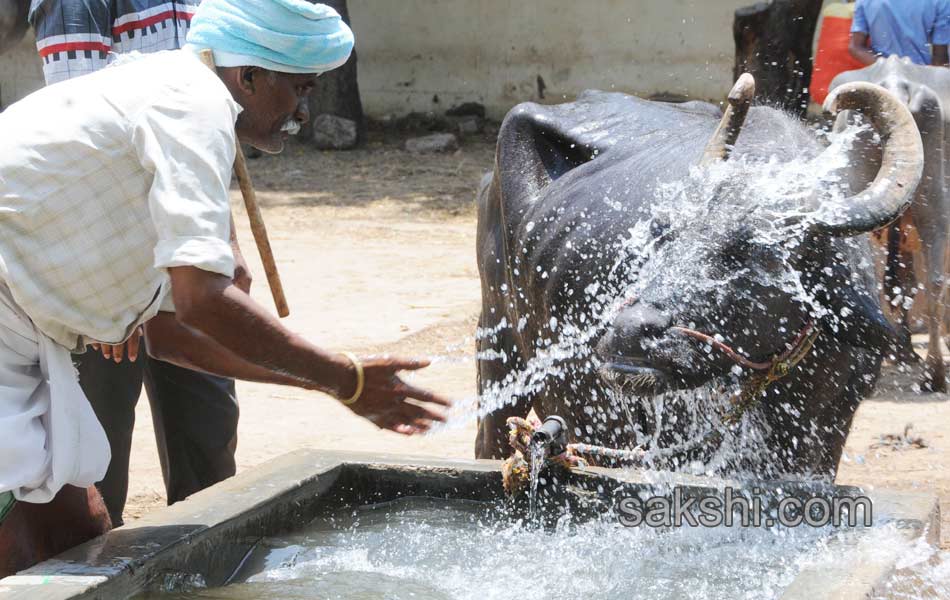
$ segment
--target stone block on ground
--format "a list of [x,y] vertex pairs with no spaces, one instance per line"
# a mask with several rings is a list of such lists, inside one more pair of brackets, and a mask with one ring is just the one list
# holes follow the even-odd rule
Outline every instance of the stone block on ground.
[[357,145],[358,133],[357,123],[352,120],[328,114],[321,114],[314,119],[313,126],[313,135],[312,142],[317,148],[324,149],[340,150],[351,149]]
[[458,130],[461,135],[472,135],[481,132],[483,129],[483,120],[476,116],[465,116],[458,119]]
[[458,138],[454,134],[448,133],[440,133],[414,138],[406,140],[405,145],[406,150],[413,153],[435,153],[452,152],[459,148]]

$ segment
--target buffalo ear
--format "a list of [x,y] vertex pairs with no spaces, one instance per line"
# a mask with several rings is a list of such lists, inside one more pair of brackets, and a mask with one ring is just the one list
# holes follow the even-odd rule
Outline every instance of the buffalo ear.
[[606,149],[595,145],[588,132],[578,126],[578,114],[566,113],[562,107],[524,103],[514,108],[505,119],[499,132],[496,157],[496,177],[499,181],[506,204],[520,204],[533,201],[544,188],[573,169],[592,160],[600,152]]

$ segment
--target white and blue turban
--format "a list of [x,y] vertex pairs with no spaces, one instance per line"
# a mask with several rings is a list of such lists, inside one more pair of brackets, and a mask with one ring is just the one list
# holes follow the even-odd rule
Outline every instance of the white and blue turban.
[[204,0],[199,6],[192,20],[187,39],[188,45],[197,48],[209,48],[213,51],[216,65],[221,67],[256,66],[285,73],[322,73],[338,67],[346,62],[354,45],[353,33],[334,9],[322,4],[313,4],[304,0]]

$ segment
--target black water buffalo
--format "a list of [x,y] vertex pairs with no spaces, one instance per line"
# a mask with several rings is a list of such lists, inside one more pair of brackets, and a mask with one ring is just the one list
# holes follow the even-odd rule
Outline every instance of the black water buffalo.
[[879,308],[865,233],[895,220],[907,206],[921,175],[922,144],[911,114],[892,95],[872,84],[845,86],[825,105],[829,110],[858,109],[870,118],[885,144],[880,171],[861,193],[847,197],[835,183],[848,168],[847,145],[826,147],[812,131],[777,110],[748,106],[755,83],[746,74],[734,88],[725,116],[707,103],[665,104],[614,93],[588,92],[575,102],[552,106],[521,104],[507,116],[499,133],[495,167],[479,192],[477,253],[482,287],[478,371],[480,418],[475,454],[484,458],[508,455],[505,419],[535,410],[541,417],[556,414],[566,418],[572,441],[626,448],[644,446],[649,466],[764,475],[834,474],[857,403],[873,388],[890,329]]
[[[906,359],[917,360],[911,345],[908,321],[909,303],[903,302],[905,298],[912,297],[916,282],[913,265],[915,252],[900,242],[907,237],[907,227],[914,227],[918,233],[921,247],[918,255],[922,257],[926,279],[924,283],[929,337],[928,352],[923,384],[934,391],[946,391],[946,371],[942,356],[941,329],[944,319],[944,305],[941,299],[946,282],[948,239],[950,232],[950,169],[946,168],[950,155],[950,107],[944,103],[950,102],[950,70],[944,67],[918,65],[892,55],[865,68],[840,74],[832,81],[831,89],[859,81],[875,83],[888,90],[910,109],[919,128],[924,150],[924,174],[911,206],[899,223],[892,225],[888,242],[888,273],[886,289],[896,308],[900,329],[898,355]],[[876,168],[876,144],[868,139],[864,153],[867,159],[854,171],[859,181],[867,177],[863,171]]]

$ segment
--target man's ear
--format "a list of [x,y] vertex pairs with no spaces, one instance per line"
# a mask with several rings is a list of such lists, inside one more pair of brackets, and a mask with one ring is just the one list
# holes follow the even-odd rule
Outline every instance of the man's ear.
[[252,66],[241,66],[238,75],[238,85],[243,92],[248,95],[252,95],[255,91],[255,81],[261,72],[260,67]]

